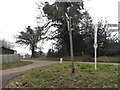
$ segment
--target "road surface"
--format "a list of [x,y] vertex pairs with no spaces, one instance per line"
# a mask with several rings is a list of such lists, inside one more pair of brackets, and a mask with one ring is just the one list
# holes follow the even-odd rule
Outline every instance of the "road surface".
[[55,63],[59,63],[56,61],[43,61],[31,60],[33,63],[29,65],[24,66],[16,68],[9,69],[5,70],[2,70],[2,74],[0,74],[0,77],[2,77],[2,81],[0,78],[1,81],[0,82],[0,88],[4,87],[7,83],[8,81],[14,78],[19,75],[24,73],[25,72],[34,68],[35,68],[47,65]]

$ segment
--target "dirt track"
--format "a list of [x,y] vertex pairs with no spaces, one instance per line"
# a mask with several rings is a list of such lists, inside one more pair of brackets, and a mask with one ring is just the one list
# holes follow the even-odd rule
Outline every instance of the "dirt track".
[[[2,75],[1,73],[2,77],[1,75],[2,79],[2,82],[0,82],[0,87],[3,87],[4,87],[7,82],[12,79],[19,75],[24,73],[25,72],[34,68],[35,68],[47,65],[55,63],[59,63],[56,61],[43,61],[31,60],[33,63],[29,65],[24,66],[16,68],[9,69],[5,70],[2,70]],[[1,85],[2,85],[3,86],[1,86]]]

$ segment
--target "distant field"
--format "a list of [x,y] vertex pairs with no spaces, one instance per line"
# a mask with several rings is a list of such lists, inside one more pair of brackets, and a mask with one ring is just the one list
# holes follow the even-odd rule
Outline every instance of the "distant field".
[[30,64],[32,64],[32,62],[30,61],[22,61],[18,62],[6,64],[0,65],[2,66],[2,70],[14,68],[19,67]]
[[116,65],[104,65],[98,64],[98,66],[96,72],[94,69],[94,65],[88,64],[83,64],[75,63],[75,72],[73,75],[71,72],[71,63],[63,63],[61,64],[54,64],[50,65],[35,69],[29,71],[22,75],[11,81],[10,82],[7,87],[13,88],[20,87],[27,87],[44,88],[118,88],[118,66]]
[[[120,62],[120,57],[116,57],[104,56],[100,56],[102,57],[97,57],[97,61],[100,62],[107,62],[116,63]],[[87,62],[91,61],[89,62],[94,61],[94,58],[88,56],[80,57],[77,56],[77,58],[75,55],[74,59],[75,61],[79,61],[83,62],[87,61]],[[46,60],[59,61],[60,59],[61,58],[51,57],[41,57],[37,58],[31,58],[34,60]],[[70,57],[66,56],[67,57],[63,57],[63,61],[70,61]]]

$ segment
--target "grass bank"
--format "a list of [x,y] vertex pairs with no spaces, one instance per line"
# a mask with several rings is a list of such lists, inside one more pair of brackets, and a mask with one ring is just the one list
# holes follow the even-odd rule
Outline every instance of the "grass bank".
[[2,70],[14,68],[23,66],[28,65],[34,63],[30,61],[19,61],[21,62],[10,63],[6,64],[2,64]]
[[50,65],[35,69],[31,70],[24,74],[11,81],[6,87],[13,87],[11,88],[20,87],[29,87],[46,88],[118,88],[118,66],[116,65],[104,65],[99,64],[96,71],[94,69],[94,65],[89,64],[85,64],[75,63],[75,72],[73,75],[71,72],[71,63],[64,63],[60,64],[54,64]]
[[99,62],[107,62],[110,63],[108,62],[115,63],[120,63],[120,57],[115,57],[105,56],[101,56],[103,57],[98,57],[97,60]]
[[[115,63],[119,63],[120,61],[120,57],[116,57],[106,56],[100,56],[102,57],[97,57],[97,62],[102,62]],[[94,58],[87,55],[85,56],[75,56],[74,59],[75,61],[88,62],[93,62],[94,60]],[[38,58],[32,58],[32,60],[45,60],[54,61],[58,61],[61,59],[57,57],[40,57]],[[70,61],[71,60],[69,56],[62,57],[63,59],[63,61]]]

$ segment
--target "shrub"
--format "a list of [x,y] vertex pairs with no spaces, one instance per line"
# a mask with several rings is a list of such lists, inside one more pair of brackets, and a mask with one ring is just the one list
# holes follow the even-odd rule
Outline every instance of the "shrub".
[[93,57],[92,57],[89,55],[83,55],[81,58],[83,62],[93,62],[94,61]]

